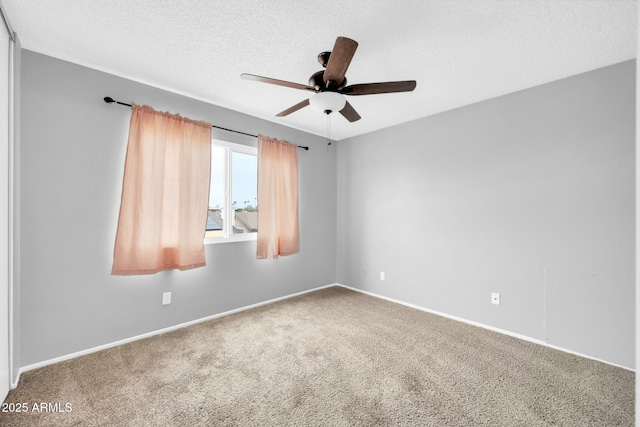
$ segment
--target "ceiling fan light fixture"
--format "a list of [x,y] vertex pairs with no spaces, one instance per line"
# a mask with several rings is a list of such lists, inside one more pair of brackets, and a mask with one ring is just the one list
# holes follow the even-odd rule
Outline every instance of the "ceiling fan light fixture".
[[310,97],[309,101],[311,106],[315,109],[326,114],[330,114],[332,112],[339,111],[343,109],[346,103],[344,96],[336,92],[326,91],[328,92],[320,92]]

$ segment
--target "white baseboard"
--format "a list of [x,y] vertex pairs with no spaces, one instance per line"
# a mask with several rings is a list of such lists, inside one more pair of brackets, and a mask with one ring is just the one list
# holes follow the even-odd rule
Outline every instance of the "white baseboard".
[[584,354],[568,349],[550,344],[542,340],[530,337],[477,322],[455,316],[409,303],[380,295],[367,291],[336,283],[336,286],[340,286],[350,290],[378,298],[419,310],[479,327],[499,333],[537,344],[557,350],[617,367],[633,372],[636,370],[634,369]]
[[339,285],[334,283],[307,290],[257,303],[202,318],[161,329],[91,348],[29,365],[20,368],[16,377],[11,384],[11,388],[15,389],[19,383],[20,375],[25,372],[68,360],[136,341],[165,333],[211,320],[237,313],[291,298],[302,295],[322,289]]
[[541,340],[498,328],[426,308],[338,283],[334,283],[253,304],[180,324],[102,345],[29,365],[20,368],[17,376],[10,386],[14,390],[18,385],[21,374],[25,372],[86,355],[168,332],[251,309],[270,304],[330,287],[337,286],[402,305],[419,310],[493,331],[561,351],[635,372],[633,369],[586,355],[567,349],[549,344]]

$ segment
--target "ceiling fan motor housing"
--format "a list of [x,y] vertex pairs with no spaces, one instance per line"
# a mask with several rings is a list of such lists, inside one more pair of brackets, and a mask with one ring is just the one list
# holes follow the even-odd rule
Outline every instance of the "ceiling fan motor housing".
[[[329,90],[326,85],[324,81],[324,69],[313,74],[309,79],[309,86],[313,87],[316,90],[321,92],[324,91]],[[332,88],[331,91],[337,91],[345,87],[348,81],[345,76],[343,80],[339,85]]]

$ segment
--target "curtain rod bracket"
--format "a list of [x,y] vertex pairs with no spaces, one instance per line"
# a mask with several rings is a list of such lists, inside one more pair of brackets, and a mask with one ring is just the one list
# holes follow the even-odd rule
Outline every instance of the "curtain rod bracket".
[[[131,107],[133,105],[125,103],[116,100],[111,97],[108,96],[103,98],[104,102],[110,104],[116,103],[120,105]],[[243,132],[230,129],[221,127],[220,126],[212,125],[212,127],[223,130],[254,137],[258,137],[255,135]],[[298,148],[304,149],[306,151],[310,150],[308,146],[302,146],[298,145]]]

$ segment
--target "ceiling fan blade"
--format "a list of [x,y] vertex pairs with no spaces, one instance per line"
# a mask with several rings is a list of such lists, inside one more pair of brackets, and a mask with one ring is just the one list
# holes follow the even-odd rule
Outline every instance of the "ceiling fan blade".
[[337,92],[346,95],[365,95],[413,91],[417,85],[415,80],[406,81],[386,82],[374,83],[358,84],[347,86]]
[[278,117],[283,117],[288,115],[300,109],[309,105],[309,99],[306,99],[295,105],[281,112],[276,115]]
[[355,53],[358,43],[346,37],[337,37],[333,50],[330,55],[324,74],[323,80],[328,88],[337,87],[344,79],[346,72]]
[[250,80],[282,86],[297,89],[310,90],[316,92],[315,88],[306,85],[275,79],[256,75],[244,73],[241,74],[241,78],[246,80]]
[[349,122],[354,122],[362,118],[360,116],[354,109],[349,102],[346,102],[345,106],[343,108],[340,112]]

